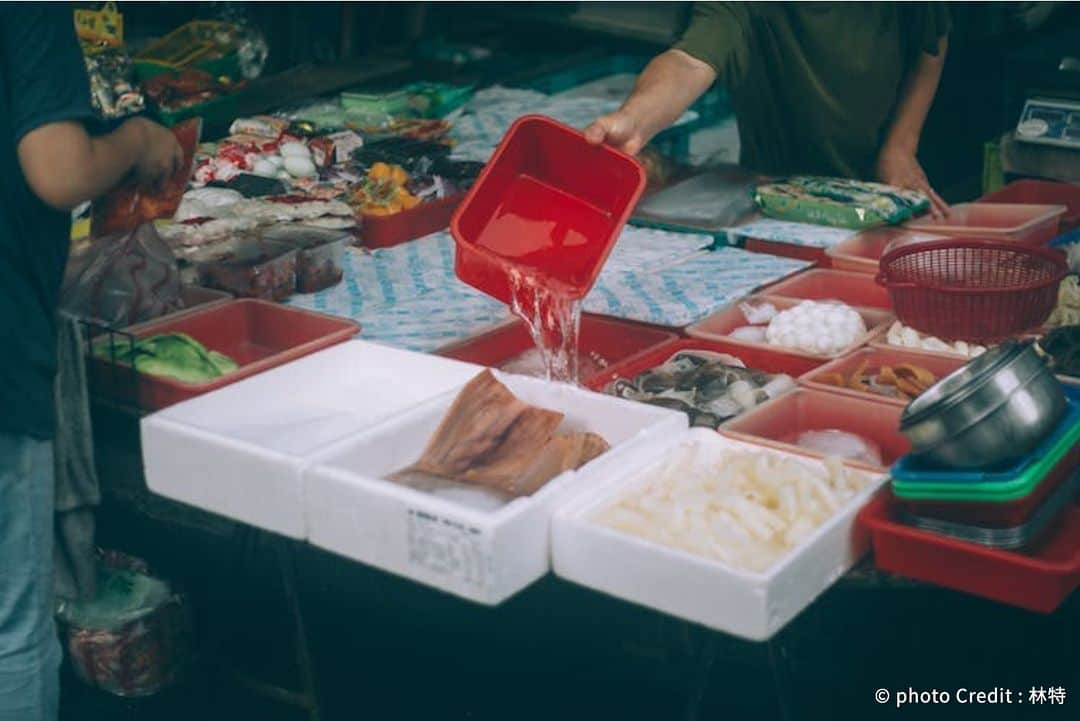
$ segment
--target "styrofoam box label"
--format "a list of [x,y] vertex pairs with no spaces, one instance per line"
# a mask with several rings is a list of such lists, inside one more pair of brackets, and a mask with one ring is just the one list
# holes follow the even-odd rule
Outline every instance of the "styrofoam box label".
[[408,558],[410,564],[419,574],[443,577],[447,585],[453,585],[468,592],[490,593],[495,584],[494,554],[491,547],[492,539],[490,534],[476,525],[415,508],[407,508]]

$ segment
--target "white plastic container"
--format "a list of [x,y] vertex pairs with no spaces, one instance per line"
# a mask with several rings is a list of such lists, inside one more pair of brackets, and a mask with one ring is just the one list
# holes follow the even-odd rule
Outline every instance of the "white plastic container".
[[[873,475],[866,488],[765,574],[744,571],[683,551],[672,549],[600,525],[591,520],[595,514],[650,480],[654,472],[675,455],[683,444],[697,445],[700,458],[715,459],[731,452],[779,453],[759,446],[731,440],[706,429],[692,429],[679,437],[651,445],[645,452],[622,457],[619,464],[607,465],[589,490],[561,507],[552,520],[552,555],[555,574],[580,585],[730,634],[757,641],[768,640],[865,555],[870,545],[867,535],[856,528],[856,513],[886,479],[884,475]],[[783,453],[808,465],[821,465],[819,461]]]
[[563,429],[599,433],[613,448],[580,469],[561,474],[531,496],[518,498],[497,509],[487,511],[382,479],[416,462],[457,395],[456,390],[413,409],[368,432],[327,448],[305,474],[307,527],[313,545],[479,603],[496,605],[538,579],[550,570],[549,524],[554,508],[588,487],[608,467],[626,468],[618,459],[635,449],[665,442],[686,432],[686,414],[588,392],[575,387],[496,372],[497,377],[522,401],[566,414]]
[[350,341],[152,415],[142,420],[142,443],[147,487],[162,496],[293,538],[306,539],[303,507],[302,474],[313,453],[331,443],[370,428],[392,416],[459,386],[483,370],[479,366],[427,355],[398,350],[362,341]]

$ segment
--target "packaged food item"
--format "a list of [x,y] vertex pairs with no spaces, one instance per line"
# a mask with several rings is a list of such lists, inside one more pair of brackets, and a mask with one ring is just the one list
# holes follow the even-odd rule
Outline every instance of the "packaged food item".
[[245,238],[238,241],[216,258],[198,264],[198,274],[201,285],[227,291],[239,297],[250,297],[276,301],[285,301],[296,292],[297,282],[296,276],[297,252],[293,247],[260,239]]
[[273,140],[279,139],[289,127],[290,123],[289,119],[264,115],[244,118],[237,118],[230,126],[229,131],[231,135],[246,135]]
[[296,271],[297,275],[297,290],[301,293],[313,293],[334,286],[342,280],[344,252],[353,239],[350,234],[333,230],[301,225],[276,226],[265,231],[263,237],[272,241],[289,245],[297,249]]
[[100,236],[132,230],[143,224],[156,220],[173,217],[179,207],[192,174],[195,150],[198,145],[202,127],[201,119],[195,118],[176,126],[173,131],[184,152],[184,161],[180,169],[156,192],[149,192],[141,188],[133,181],[126,183],[93,204],[91,225],[94,235]]
[[922,193],[869,182],[835,178],[800,176],[758,186],[755,191],[755,201],[765,215],[783,220],[857,229],[863,229],[883,225],[895,225],[929,209],[929,198]]
[[1057,305],[1045,323],[1046,327],[1056,327],[1076,325],[1080,325],[1080,276],[1070,275],[1065,277],[1059,286]]
[[352,159],[353,153],[363,147],[363,138],[357,133],[350,131],[341,131],[313,138],[309,143],[315,163],[320,167],[327,167],[337,164],[345,163]]
[[123,118],[143,111],[146,106],[146,100],[135,79],[134,66],[130,57],[124,48],[84,48],[84,57],[91,90],[91,101],[94,108],[102,117],[109,119]]
[[163,581],[150,575],[144,562],[115,552],[101,552],[99,556],[96,597],[87,601],[66,602],[60,606],[57,617],[65,631],[68,651],[75,672],[87,684],[120,697],[143,697],[155,694],[181,680],[191,660],[191,621],[188,600]]

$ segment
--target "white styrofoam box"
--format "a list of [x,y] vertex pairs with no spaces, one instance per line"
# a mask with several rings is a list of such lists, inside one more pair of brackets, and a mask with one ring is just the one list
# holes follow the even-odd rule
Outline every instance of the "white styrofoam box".
[[744,571],[687,552],[664,546],[593,523],[592,516],[647,482],[686,445],[696,446],[700,459],[716,460],[733,451],[786,455],[808,465],[822,465],[818,461],[728,439],[710,430],[692,429],[680,437],[652,446],[645,455],[638,454],[623,465],[609,465],[590,489],[558,509],[552,520],[552,558],[556,575],[589,588],[718,630],[756,641],[769,639],[858,561],[869,548],[869,538],[856,531],[856,513],[884,482],[886,476],[869,474],[873,480],[850,503],[818,528],[807,540],[764,573]]
[[588,488],[590,480],[633,448],[683,434],[688,424],[685,414],[589,392],[578,388],[515,375],[495,373],[518,398],[530,404],[565,413],[564,429],[599,433],[613,449],[577,470],[561,474],[531,496],[518,498],[494,510],[483,510],[382,479],[416,462],[458,394],[454,391],[405,413],[371,431],[327,448],[305,473],[306,511],[310,544],[474,601],[494,606],[544,575],[550,569],[549,519],[557,504]]
[[149,416],[142,421],[142,445],[147,484],[156,494],[293,538],[305,539],[301,473],[312,453],[329,444],[366,429],[398,413],[461,385],[483,369],[475,365],[354,340],[325,350]]

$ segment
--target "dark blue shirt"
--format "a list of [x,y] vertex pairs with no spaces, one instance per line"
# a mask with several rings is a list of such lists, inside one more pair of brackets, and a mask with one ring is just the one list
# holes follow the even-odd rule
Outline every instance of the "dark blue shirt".
[[84,61],[75,35],[71,3],[5,3],[0,5],[0,432],[44,439],[53,437],[55,425],[52,386],[56,368],[56,318],[59,290],[67,260],[70,230],[70,214],[51,209],[34,194],[27,184],[17,158],[17,145],[30,132],[46,124],[62,121],[88,121],[93,118]]

